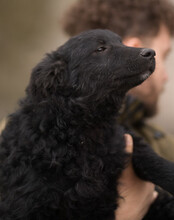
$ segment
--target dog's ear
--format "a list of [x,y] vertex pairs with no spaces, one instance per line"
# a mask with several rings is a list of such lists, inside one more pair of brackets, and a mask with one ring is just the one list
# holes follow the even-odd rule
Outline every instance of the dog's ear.
[[54,52],[50,54],[47,54],[46,58],[44,59],[33,69],[29,85],[26,90],[28,94],[32,95],[32,97],[38,98],[40,99],[49,97],[53,95],[57,95],[57,94],[62,92],[62,89],[66,87],[67,77],[68,79],[67,66],[67,62],[56,52]]

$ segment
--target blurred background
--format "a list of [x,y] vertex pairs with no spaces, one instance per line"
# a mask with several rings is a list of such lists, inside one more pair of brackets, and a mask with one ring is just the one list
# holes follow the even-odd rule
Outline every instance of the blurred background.
[[[65,42],[69,38],[61,31],[61,19],[63,14],[66,10],[75,0],[12,0],[0,0],[0,17],[1,15],[0,24],[0,121],[17,108],[17,103],[20,98],[24,96],[26,86],[27,86],[32,68],[42,59],[45,53],[50,52]],[[169,80],[160,101],[160,112],[152,121],[160,125],[168,131],[174,134],[174,103],[173,99],[174,89],[174,41],[173,44],[173,50],[167,61]]]

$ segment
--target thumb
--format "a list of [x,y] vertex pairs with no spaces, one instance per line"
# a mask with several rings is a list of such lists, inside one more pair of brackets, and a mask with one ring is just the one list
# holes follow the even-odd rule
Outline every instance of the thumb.
[[132,153],[133,151],[133,139],[131,135],[129,134],[124,134],[125,140],[125,145],[126,143],[125,149],[127,153]]

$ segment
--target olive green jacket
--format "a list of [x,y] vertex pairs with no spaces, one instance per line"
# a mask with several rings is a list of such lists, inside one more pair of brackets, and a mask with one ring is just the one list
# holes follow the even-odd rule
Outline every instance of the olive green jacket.
[[169,160],[174,162],[174,137],[170,134],[168,134],[163,130],[157,126],[156,125],[152,125],[146,122],[145,119],[145,113],[143,104],[138,100],[130,96],[126,96],[125,102],[122,109],[121,108],[119,119],[120,123],[126,126],[133,131],[138,135],[144,138],[144,139],[154,150],[156,152],[161,156]]

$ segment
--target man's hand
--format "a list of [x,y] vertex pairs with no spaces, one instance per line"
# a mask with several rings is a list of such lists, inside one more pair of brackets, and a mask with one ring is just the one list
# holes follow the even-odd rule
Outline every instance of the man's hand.
[[[116,220],[140,220],[144,217],[148,210],[150,206],[155,200],[157,198],[158,194],[154,189],[154,184],[142,180],[137,177],[133,169],[131,159],[130,162],[127,167],[123,172],[119,180],[118,190],[119,194],[122,198],[119,199],[118,203],[119,207],[117,209],[115,213],[116,217]],[[125,134],[126,146],[126,151],[132,154],[133,150],[133,142],[132,138],[129,134]]]

